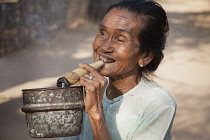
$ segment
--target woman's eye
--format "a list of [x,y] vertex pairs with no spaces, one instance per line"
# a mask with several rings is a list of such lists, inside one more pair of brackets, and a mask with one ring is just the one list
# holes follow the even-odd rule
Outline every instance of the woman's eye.
[[122,40],[118,39],[119,42],[124,42],[126,41]]
[[100,33],[100,35],[105,36],[106,34],[104,30],[101,30]]
[[101,32],[101,35],[105,35],[105,33],[103,32]]
[[125,38],[123,36],[119,36],[118,41],[121,42],[125,42]]

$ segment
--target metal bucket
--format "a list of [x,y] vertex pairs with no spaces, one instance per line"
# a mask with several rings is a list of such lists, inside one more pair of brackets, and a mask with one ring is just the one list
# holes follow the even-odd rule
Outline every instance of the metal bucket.
[[76,87],[53,88],[28,89],[23,89],[23,104],[22,111],[25,112],[26,119],[29,135],[34,138],[41,138],[64,137],[78,135],[81,133],[83,113],[84,103],[84,91],[83,87],[79,86],[75,86]]

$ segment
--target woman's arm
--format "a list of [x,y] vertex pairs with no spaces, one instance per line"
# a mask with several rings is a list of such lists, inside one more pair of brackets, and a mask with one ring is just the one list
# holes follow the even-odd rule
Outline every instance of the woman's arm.
[[94,78],[90,79],[90,75],[88,74],[85,75],[80,78],[80,83],[78,84],[85,87],[86,94],[85,103],[85,112],[88,114],[95,140],[111,140],[111,137],[109,129],[105,119],[103,111],[102,100],[105,89],[108,82],[108,80],[103,76],[95,69],[87,64],[79,64],[79,67],[85,69],[91,73],[93,77]]
[[102,112],[101,113],[93,114],[91,113],[87,115],[89,115],[89,119],[91,124],[94,136],[94,139],[97,140],[111,140],[111,137],[109,129],[104,116]]

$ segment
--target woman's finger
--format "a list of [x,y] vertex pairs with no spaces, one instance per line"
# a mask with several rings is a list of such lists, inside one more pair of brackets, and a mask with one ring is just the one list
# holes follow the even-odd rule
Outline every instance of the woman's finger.
[[93,84],[92,80],[93,81],[97,81],[103,86],[105,86],[107,84],[108,80],[104,77],[103,76],[98,78],[99,77],[96,77],[90,74],[85,74],[84,77],[88,78],[86,79],[87,81],[92,83]]
[[84,82],[87,82],[91,84],[91,86],[97,85],[97,83],[100,83],[100,79],[96,77],[94,77],[91,79],[90,80],[90,76],[84,76],[80,78],[80,80],[84,80]]
[[89,92],[94,93],[97,91],[98,88],[99,90],[102,84],[98,81],[95,81],[85,77],[82,77],[80,80],[81,85],[85,87],[85,90]]
[[79,67],[87,70],[88,71],[93,75],[97,77],[103,77],[96,69],[87,64],[79,64]]

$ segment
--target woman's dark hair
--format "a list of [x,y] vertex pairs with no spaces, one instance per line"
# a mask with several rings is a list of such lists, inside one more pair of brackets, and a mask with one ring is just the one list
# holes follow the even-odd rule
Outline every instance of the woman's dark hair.
[[150,73],[155,71],[160,63],[164,56],[162,51],[165,49],[166,38],[168,34],[169,28],[167,17],[165,12],[161,5],[153,1],[133,0],[124,0],[124,1],[117,3],[113,5],[108,8],[107,12],[114,8],[123,9],[127,10],[135,14],[140,17],[143,22],[143,26],[140,30],[139,38],[140,46],[141,53],[146,54],[153,54],[154,56],[150,63],[145,66],[145,67],[141,68],[141,72],[144,73]]

